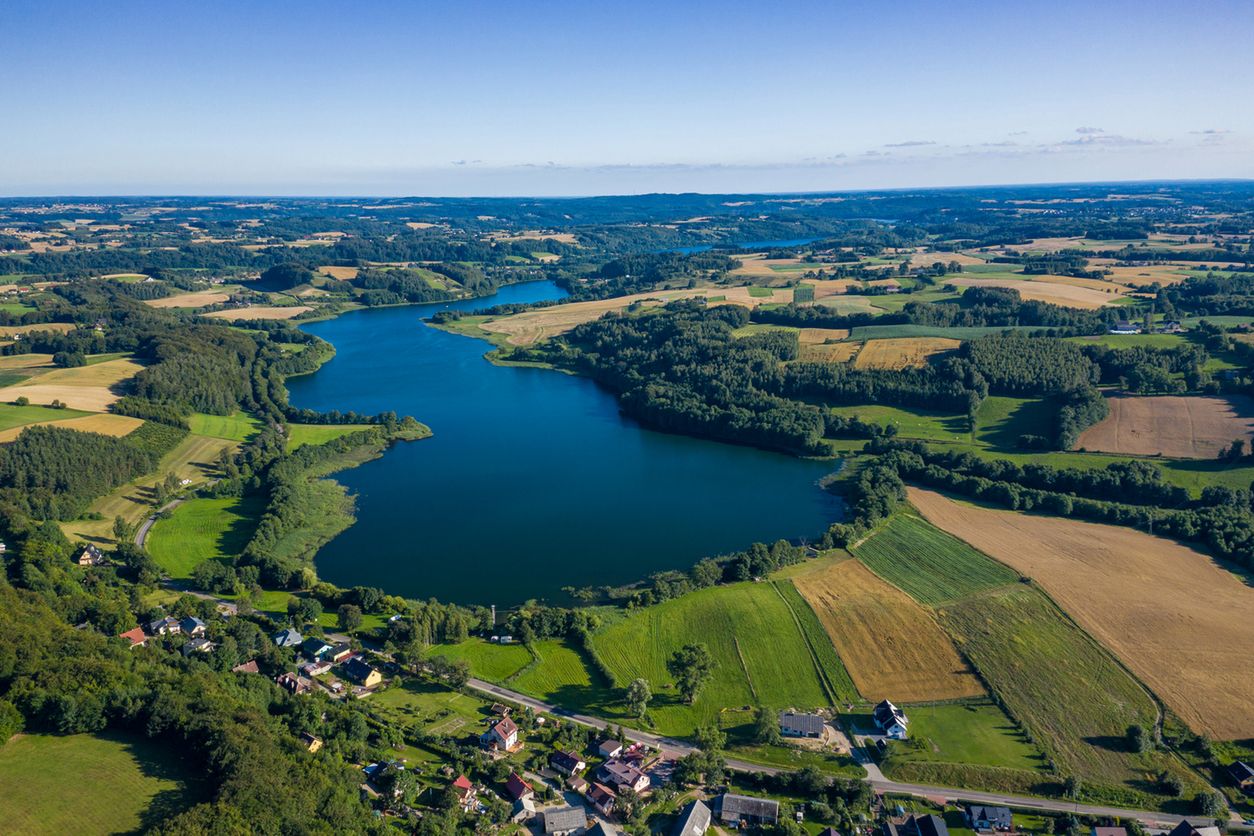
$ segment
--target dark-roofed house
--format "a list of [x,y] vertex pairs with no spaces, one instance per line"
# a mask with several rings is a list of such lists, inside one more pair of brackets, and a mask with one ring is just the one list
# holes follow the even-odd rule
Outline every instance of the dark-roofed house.
[[585,811],[581,808],[575,807],[564,807],[545,810],[541,813],[545,833],[551,836],[563,836],[581,831],[586,825],[587,819]]
[[885,736],[895,739],[905,739],[907,734],[907,728],[909,721],[904,712],[888,700],[884,700],[875,707],[873,714],[873,720],[875,724]]
[[616,801],[616,793],[604,784],[594,782],[588,789],[587,798],[597,811],[606,816],[611,815]]
[[625,788],[629,788],[638,793],[643,792],[650,787],[650,777],[632,764],[619,760],[612,760],[605,763],[598,771],[598,776],[600,780],[612,787],[616,793]]
[[835,828],[828,827],[819,832],[818,836],[842,836]]
[[587,832],[588,836],[617,836],[618,832],[614,827],[605,822],[598,821]]
[[303,636],[293,628],[287,628],[275,634],[272,638],[273,643],[280,647],[296,647],[301,645],[304,640]]
[[181,629],[179,620],[171,616],[155,620],[149,623],[146,629],[150,635],[157,636],[180,633]]
[[323,657],[335,663],[338,663],[346,659],[353,654],[352,644],[341,642],[330,647],[325,653]]
[[1182,821],[1170,832],[1169,836],[1220,836],[1220,831],[1218,827],[1212,826],[1194,827],[1187,819]]
[[187,616],[179,621],[180,628],[183,633],[193,638],[199,638],[205,635],[206,631],[206,624],[201,620],[193,616]]
[[691,802],[681,811],[671,832],[671,836],[703,836],[710,826],[712,815],[708,806],[702,801],[698,799]]
[[778,821],[779,805],[775,800],[745,796],[726,792],[719,800],[719,818],[723,823],[738,827],[742,825],[759,825],[768,824],[773,825]]
[[305,638],[301,645],[301,650],[309,659],[314,660],[319,659],[323,653],[331,649],[332,645],[321,638],[312,636]]
[[1236,786],[1248,794],[1254,789],[1254,769],[1241,760],[1229,765],[1227,770],[1230,778]]
[[526,781],[515,771],[509,777],[505,784],[505,789],[511,800],[518,801],[524,798],[530,798],[534,796],[534,791],[531,785]]
[[132,649],[136,647],[144,646],[147,640],[147,635],[142,627],[138,626],[119,635],[122,638],[128,640]]
[[801,713],[790,711],[781,711],[779,717],[780,733],[785,736],[793,737],[814,738],[822,737],[825,721],[819,714]]
[[181,651],[184,656],[190,656],[195,653],[210,653],[215,649],[216,645],[205,637],[191,639],[182,646]]
[[577,754],[567,751],[559,751],[550,756],[550,764],[554,770],[569,777],[577,774],[586,768],[586,762],[581,759]]
[[1107,826],[1095,826],[1090,828],[1090,836],[1127,836],[1127,831],[1125,827]]
[[87,544],[79,553],[77,557],[77,562],[79,566],[87,567],[104,565],[106,561],[101,551],[94,544]]
[[382,681],[382,674],[376,669],[359,657],[350,660],[344,667],[344,673],[347,678],[366,688],[374,687]]
[[985,831],[989,830],[1007,832],[1013,828],[1013,820],[1011,811],[1006,807],[973,805],[967,808],[967,818],[972,829]]
[[911,816],[903,822],[896,823],[889,821],[883,825],[883,836],[948,836],[948,829],[943,819],[934,815],[926,816]]

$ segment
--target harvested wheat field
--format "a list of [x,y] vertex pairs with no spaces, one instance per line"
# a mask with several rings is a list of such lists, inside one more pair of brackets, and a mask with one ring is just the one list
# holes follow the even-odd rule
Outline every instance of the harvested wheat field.
[[908,595],[879,578],[858,561],[853,559],[831,564],[795,578],[793,582],[819,618],[861,695],[872,701],[887,699],[906,703],[977,696],[985,693],[978,680],[962,661],[931,615]]
[[67,333],[76,329],[75,325],[71,323],[52,322],[48,323],[40,323],[15,326],[0,326],[0,336],[9,337],[19,334],[23,335],[35,332],[48,332]]
[[1254,737],[1254,704],[1248,690],[1254,676],[1254,586],[1208,557],[1182,545],[1134,529],[964,505],[933,491],[909,488],[909,501],[932,523],[1036,581],[1079,624],[1109,649],[1196,731],[1223,739]]
[[923,367],[931,356],[955,350],[961,346],[961,341],[949,338],[924,337],[878,339],[868,341],[858,354],[854,364],[856,368],[867,369],[898,370]]
[[999,279],[983,279],[958,276],[946,276],[944,283],[962,287],[1000,287],[1018,290],[1023,299],[1047,302],[1067,307],[1086,309],[1096,309],[1111,303],[1119,295],[1087,287],[1078,287],[1059,281],[1053,281],[1053,277],[1036,277],[1031,280]]
[[1087,450],[1134,455],[1160,455],[1177,458],[1215,458],[1221,449],[1237,439],[1254,440],[1254,401],[1244,396],[1215,397],[1195,396],[1111,396],[1106,399],[1111,411],[1105,420],[1083,431],[1077,445]]
[[849,337],[849,329],[821,328],[802,328],[798,330],[799,342],[803,345],[810,345],[841,341]]
[[314,309],[308,306],[249,306],[251,307],[237,308],[211,312],[203,315],[207,317],[225,319],[235,321],[258,320],[284,320],[293,318]]
[[0,431],[0,443],[13,441],[29,426],[49,425],[86,432],[92,432],[117,437],[125,436],[143,424],[143,420],[134,417],[103,413],[103,414],[83,416],[59,421],[37,422]]
[[824,344],[801,344],[797,358],[802,362],[844,363],[856,358],[864,343],[858,341]]
[[74,368],[56,368],[33,377],[19,384],[0,389],[0,402],[11,402],[24,395],[33,404],[46,405],[57,399],[73,409],[102,413],[121,396],[125,383],[144,367],[127,357]]
[[0,371],[34,370],[55,368],[52,363],[52,354],[29,353],[12,355],[0,356]]
[[203,307],[228,301],[231,295],[221,290],[205,290],[188,293],[184,293],[157,299],[145,300],[145,304],[157,308],[194,308]]
[[764,302],[786,303],[792,300],[792,289],[776,288],[770,296],[753,296],[748,286],[655,291],[608,299],[557,305],[528,311],[483,322],[480,327],[487,331],[507,335],[507,342],[512,345],[524,346],[565,333],[579,325],[596,319],[611,311],[624,309],[636,303],[648,306],[658,306],[677,299],[704,297],[710,299],[710,304],[735,304],[753,308]]
[[760,278],[788,278],[807,271],[816,269],[822,266],[797,257],[769,259],[762,253],[754,254],[737,254],[733,257],[742,264],[728,275]]
[[[327,266],[320,266],[317,271],[336,279],[343,281],[349,281],[356,278],[359,271],[359,267]],[[430,226],[429,224],[424,226]]]
[[987,263],[984,259],[964,253],[956,252],[945,252],[933,251],[922,248],[913,252],[899,250],[894,254],[898,256],[908,256],[913,267],[929,267],[933,264],[939,262],[947,265],[955,262],[965,267],[970,266],[983,265]]
[[[819,279],[811,280],[807,279],[804,283],[814,287],[814,296],[816,300],[834,296],[842,296],[847,294],[850,288],[856,286],[860,287],[863,283],[848,279]],[[865,283],[870,287],[900,287],[900,283],[894,279],[876,279]]]

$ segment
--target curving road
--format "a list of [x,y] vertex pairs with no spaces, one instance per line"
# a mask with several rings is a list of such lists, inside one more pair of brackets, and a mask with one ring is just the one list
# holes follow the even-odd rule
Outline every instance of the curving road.
[[[985,792],[897,782],[887,778],[875,763],[871,762],[860,749],[854,749],[855,757],[867,772],[865,780],[877,793],[892,793],[950,801],[961,801],[1053,812],[1069,812],[1081,815],[1139,820],[1149,828],[1169,829],[1188,817],[1153,811],[1127,809],[999,793]],[[486,681],[470,678],[466,684],[477,691],[587,726],[605,729],[607,721],[592,716],[575,713]],[[695,747],[682,741],[633,729],[623,728],[624,734],[631,741],[645,743],[659,749],[666,755],[680,757],[695,751]],[[776,774],[790,770],[728,758],[727,767],[737,771]],[[1197,817],[1193,823],[1209,825],[1213,821]]]

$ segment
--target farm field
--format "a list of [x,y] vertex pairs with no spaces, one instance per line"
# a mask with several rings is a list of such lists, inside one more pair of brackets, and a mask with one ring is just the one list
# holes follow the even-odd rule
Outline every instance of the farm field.
[[854,362],[855,368],[862,368],[892,370],[921,367],[933,356],[957,349],[961,344],[960,340],[937,337],[912,337],[873,340],[865,343]]
[[230,299],[230,293],[224,290],[205,290],[195,292],[183,293],[156,299],[145,300],[145,304],[157,308],[198,308],[225,302]]
[[960,287],[1001,287],[1018,290],[1023,300],[1036,300],[1073,308],[1096,309],[1112,303],[1118,296],[1114,293],[1109,293],[1090,287],[1079,286],[1063,281],[1053,281],[1064,277],[1037,276],[1017,278],[973,278],[959,275],[945,277],[945,282]]
[[52,355],[31,353],[14,355],[0,356],[0,387],[5,387],[17,384],[36,374],[55,368],[52,363]]
[[1214,459],[1220,450],[1236,439],[1244,439],[1248,444],[1254,436],[1254,400],[1240,396],[1218,397],[1193,396],[1109,396],[1107,400],[1111,412],[1104,420],[1084,431],[1079,438],[1078,446],[1088,450],[1134,455],[1161,455],[1176,458]]
[[126,381],[143,369],[142,365],[128,358],[117,358],[73,368],[56,368],[37,375],[19,384],[0,389],[0,401],[11,402],[20,397],[26,397],[34,404],[47,404],[58,399],[71,408],[93,412],[103,412],[120,397]]
[[147,549],[159,567],[173,579],[188,579],[197,565],[208,559],[230,559],[240,554],[251,536],[264,504],[259,498],[226,497],[222,498],[198,498],[187,501],[173,510],[168,518],[158,520],[150,530],[146,543]]
[[945,442],[970,442],[971,436],[967,429],[967,419],[965,415],[929,412],[877,404],[830,407],[832,413],[843,416],[856,416],[866,421],[895,426],[900,437]]
[[79,734],[66,736],[18,735],[0,748],[0,829],[12,836],[54,833],[109,834],[145,830],[201,800],[192,765],[181,762],[174,748],[136,737]]
[[600,677],[589,670],[579,652],[564,641],[553,639],[535,641],[533,649],[538,659],[509,680],[510,686],[520,691],[535,695],[558,704],[570,703],[573,694],[579,693],[578,700],[609,705],[615,698],[605,683],[599,681]]
[[[86,432],[92,432],[117,437],[125,436],[136,429],[144,423],[142,419],[106,413],[82,415],[71,411],[70,414],[80,416],[48,421],[41,421],[0,431],[0,443],[15,440],[27,426],[50,425]],[[68,410],[49,410],[64,413]]]
[[1254,737],[1254,705],[1248,700],[1243,683],[1254,681],[1254,622],[1247,617],[1254,609],[1254,588],[1247,579],[1216,564],[1211,558],[1178,544],[1133,529],[963,505],[934,492],[910,488],[910,501],[933,523],[1038,582],[1079,624],[1105,645],[1194,730],[1221,739]]
[[[839,704],[858,703],[861,698],[846,668],[838,655],[821,621],[790,579],[780,578],[770,582],[790,610],[817,663],[823,684],[833,702]],[[813,565],[803,565],[806,570],[814,569]]]
[[1006,769],[1039,770],[1045,763],[1039,750],[1025,739],[1022,733],[1000,708],[989,701],[915,706],[910,711],[910,736],[908,742],[891,744],[890,757],[895,761],[955,763],[988,766]]
[[[698,726],[715,720],[722,707],[760,704],[776,708],[816,708],[829,703],[816,670],[816,663],[786,603],[769,584],[743,583],[700,590],[633,613],[595,633],[591,642],[622,688],[637,676],[649,680],[655,696],[649,711],[663,734],[690,734]],[[716,665],[712,679],[692,706],[684,704],[674,687],[665,663],[676,650],[688,643],[706,643]]]
[[879,576],[901,589],[921,603],[934,606],[965,597],[980,591],[1014,583],[1020,578],[1017,573],[915,516],[898,513],[884,526],[853,550],[858,559]]
[[296,317],[314,309],[305,305],[284,306],[253,306],[210,312],[203,315],[207,317],[235,321],[262,320],[284,320]]
[[87,415],[88,413],[75,410],[65,410],[33,405],[22,406],[6,403],[0,405],[0,430],[6,431],[37,423],[45,423]]
[[244,442],[261,430],[261,423],[255,418],[240,411],[228,416],[193,413],[187,420],[192,433],[231,441]]
[[35,332],[46,332],[67,333],[76,329],[75,324],[60,322],[50,322],[11,326],[10,325],[0,326],[0,337],[12,337],[19,334],[25,335]]
[[969,671],[930,614],[900,590],[881,580],[856,559],[830,564],[794,578],[793,583],[817,615],[862,696],[872,702],[887,698],[899,703],[954,699],[982,695],[984,691],[976,677]]
[[294,450],[307,444],[320,444],[366,428],[361,425],[313,425],[289,424],[288,450]]

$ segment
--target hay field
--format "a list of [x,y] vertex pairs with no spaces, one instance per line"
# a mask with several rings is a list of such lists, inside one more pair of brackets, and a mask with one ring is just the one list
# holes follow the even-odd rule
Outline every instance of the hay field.
[[798,332],[799,340],[802,345],[811,344],[821,344],[830,341],[840,341],[846,339],[849,335],[848,329],[819,328],[801,328]]
[[1156,282],[1165,286],[1178,283],[1192,275],[1188,268],[1188,263],[1178,262],[1140,266],[1120,266],[1115,259],[1089,259],[1089,268],[1109,271],[1109,280],[1115,282],[1128,285],[1144,285]]
[[1018,290],[1023,299],[1047,302],[1063,306],[1084,309],[1096,309],[1111,303],[1119,295],[1085,287],[1079,287],[1051,279],[1063,277],[1035,277],[1031,280],[976,278],[960,276],[947,276],[943,282],[961,287],[1000,287]]
[[26,371],[45,370],[50,370],[54,368],[51,354],[29,353],[31,354],[23,354],[0,356],[0,372]]
[[1254,586],[1198,551],[1133,529],[961,505],[935,492],[910,488],[909,499],[929,521],[1024,574],[1033,578],[1085,629],[1106,646],[1195,730],[1222,739],[1254,737],[1254,703],[1249,699],[1248,686],[1254,679]]
[[203,290],[150,300],[145,300],[145,304],[157,308],[198,308],[229,301],[230,294],[221,290]]
[[130,358],[121,358],[74,368],[53,369],[19,384],[0,389],[0,401],[10,402],[24,396],[34,404],[47,404],[59,399],[70,408],[93,412],[103,412],[120,397],[125,382],[144,367]]
[[1104,420],[1084,431],[1078,441],[1078,446],[1087,450],[1134,455],[1161,455],[1177,458],[1215,459],[1220,449],[1237,439],[1254,440],[1254,400],[1241,396],[1219,397],[1191,396],[1111,396],[1106,399],[1111,411]]
[[203,316],[234,321],[259,320],[284,320],[293,318],[314,309],[308,306],[298,305],[296,306],[255,306],[210,312]]
[[57,322],[39,323],[15,326],[0,326],[0,337],[10,337],[20,334],[24,335],[35,332],[46,332],[67,333],[75,330],[77,326],[71,323]]
[[349,281],[357,277],[359,271],[359,267],[326,266],[322,266],[316,269],[322,273],[340,281]]
[[974,674],[967,669],[950,642],[929,613],[905,593],[880,579],[857,560],[846,560],[794,578],[794,584],[818,616],[860,693],[872,702],[885,698],[905,703],[979,696],[985,692]]
[[924,366],[931,356],[954,350],[961,346],[961,340],[932,337],[911,337],[873,340],[867,342],[858,354],[854,364],[856,368],[867,369],[899,370]]
[[853,341],[828,344],[802,344],[799,350],[798,359],[803,362],[845,363],[855,358],[865,343]]
[[105,413],[53,421],[43,421],[0,431],[0,443],[14,441],[27,426],[51,425],[86,432],[93,432],[116,437],[125,436],[143,424],[143,420],[133,417]]
[[955,262],[964,267],[982,265],[987,263],[983,258],[965,253],[957,252],[941,252],[920,248],[912,252],[898,250],[896,256],[908,256],[913,267],[928,267],[937,262],[947,264]]
[[[836,296],[842,296],[848,293],[849,287],[860,286],[864,283],[848,279],[812,279],[804,282],[813,286],[815,300]],[[866,282],[868,287],[900,287],[900,283],[895,279],[878,279]],[[854,293],[851,298],[868,298]]]
[[483,330],[504,335],[510,345],[524,346],[565,333],[582,324],[596,319],[611,311],[624,309],[636,303],[653,307],[678,299],[705,297],[711,300],[710,304],[738,304],[752,309],[765,302],[786,303],[791,301],[792,289],[777,288],[770,297],[754,297],[749,286],[655,291],[608,299],[557,305],[484,321],[479,325]]
[[767,259],[764,253],[754,254],[737,254],[733,257],[741,262],[741,266],[731,271],[728,275],[758,278],[789,278],[808,271],[822,268],[822,264],[806,261],[798,257]]

